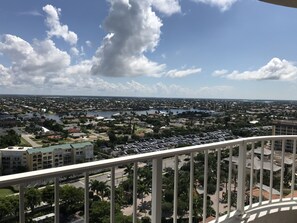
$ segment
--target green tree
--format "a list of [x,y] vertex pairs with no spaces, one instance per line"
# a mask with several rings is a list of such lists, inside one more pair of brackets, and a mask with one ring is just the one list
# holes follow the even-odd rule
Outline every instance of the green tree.
[[[103,201],[95,201],[91,203],[90,208],[90,223],[109,223],[110,221],[110,203],[107,201]],[[124,216],[120,210],[119,207],[116,207],[115,212],[115,222],[120,223],[132,223],[132,219],[131,216]]]
[[47,203],[52,206],[52,205],[54,202],[54,187],[49,185],[48,185],[43,189],[42,189],[41,193],[42,201],[43,201]]
[[35,188],[31,187],[32,188],[28,188],[25,193],[25,204],[28,209],[29,207],[31,211],[34,212],[35,205],[36,206],[40,204],[42,200],[41,199],[41,194],[40,190],[39,190]]
[[19,197],[17,196],[9,196],[5,197],[6,201],[8,201],[10,205],[10,211],[13,216],[14,216],[18,215],[19,209]]
[[141,168],[139,168],[138,173],[139,178],[142,182],[145,185],[149,188],[151,188],[152,170],[152,169],[151,165],[147,165]]
[[173,213],[173,203],[169,202],[163,202],[162,205],[162,216],[165,217],[171,217]]
[[62,203],[63,208],[66,214],[71,214],[78,210],[80,210],[81,207],[82,209],[84,198],[84,192],[83,188],[77,188],[71,185],[66,185],[62,187],[61,188],[61,196],[60,196]]
[[151,219],[147,216],[145,216],[141,218],[141,222],[144,223],[151,223]]
[[98,222],[103,223],[108,223],[109,221],[110,206],[109,202],[105,201],[95,201],[91,203],[90,212],[90,222],[93,223],[93,222],[96,223]]
[[110,131],[106,134],[108,134],[109,140],[112,145],[115,145],[117,141],[117,137],[114,131]]
[[[193,206],[194,216],[199,220],[201,220],[203,217],[203,195],[196,195],[195,197],[194,195]],[[209,196],[207,196],[207,208],[206,213],[207,217],[212,215],[214,212],[213,208],[211,207],[212,203]]]
[[20,138],[21,139],[20,135],[19,135],[12,129],[10,130],[8,130],[6,135],[0,136],[0,148],[2,147],[13,146],[17,145],[21,143],[21,142]]
[[13,203],[8,200],[7,197],[0,197],[0,219],[2,219],[7,216],[13,214],[11,210],[13,209]]
[[133,168],[133,164],[129,164],[125,166],[124,173],[126,175],[128,175],[128,178],[133,178],[133,174],[134,172]]
[[91,180],[90,185],[91,190],[93,191],[102,199],[107,196],[109,195],[110,190],[110,186],[106,184],[108,183],[106,182],[95,180]]

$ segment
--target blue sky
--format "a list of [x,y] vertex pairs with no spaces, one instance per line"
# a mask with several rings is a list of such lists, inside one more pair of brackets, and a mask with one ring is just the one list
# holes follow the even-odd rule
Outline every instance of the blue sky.
[[37,94],[68,95],[127,96],[213,98],[266,99],[278,99],[297,100],[297,93],[297,55],[296,33],[297,9],[289,8],[267,4],[256,0],[111,0],[104,1],[90,0],[86,2],[80,0],[70,1],[2,0],[0,4],[0,94]]

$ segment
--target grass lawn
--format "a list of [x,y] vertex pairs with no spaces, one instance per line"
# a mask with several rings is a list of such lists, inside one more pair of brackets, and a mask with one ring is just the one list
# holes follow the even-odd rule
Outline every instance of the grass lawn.
[[0,197],[3,197],[14,193],[11,189],[7,188],[0,188]]
[[19,146],[28,147],[32,146],[26,141],[26,140],[21,137],[21,142]]

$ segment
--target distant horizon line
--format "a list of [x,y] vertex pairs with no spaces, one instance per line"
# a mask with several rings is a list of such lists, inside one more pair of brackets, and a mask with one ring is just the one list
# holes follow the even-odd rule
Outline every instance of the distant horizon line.
[[86,95],[62,95],[56,94],[58,95],[48,94],[50,95],[42,94],[6,94],[0,93],[0,97],[3,96],[23,96],[51,97],[85,97],[108,98],[139,98],[158,99],[183,99],[194,100],[192,99],[199,100],[228,100],[247,101],[292,101],[296,102],[297,100],[291,99],[258,99],[234,98],[205,98],[185,97],[168,97],[162,96],[164,97],[146,96],[106,96]]

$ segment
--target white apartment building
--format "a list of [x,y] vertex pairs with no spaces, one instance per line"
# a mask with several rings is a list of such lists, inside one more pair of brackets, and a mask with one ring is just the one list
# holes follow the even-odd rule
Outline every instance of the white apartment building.
[[[296,135],[297,133],[297,120],[277,120],[273,122],[272,133],[272,135]],[[285,150],[288,152],[292,152],[293,150],[293,141],[291,140],[287,140],[285,146]],[[282,142],[280,141],[275,141],[275,147],[277,150],[281,150],[282,146]]]
[[15,173],[21,170],[26,170],[26,169],[30,171],[62,166],[74,164],[79,163],[92,161],[94,157],[93,152],[93,144],[89,142],[82,142],[84,143],[66,144],[57,145],[46,147],[37,148],[27,147],[8,147],[0,150],[0,166],[3,174],[8,174]]
[[0,169],[2,174],[16,173],[17,172],[23,168],[27,167],[28,163],[27,162],[27,153],[28,149],[32,149],[32,147],[22,147],[10,146],[8,147],[0,150]]

